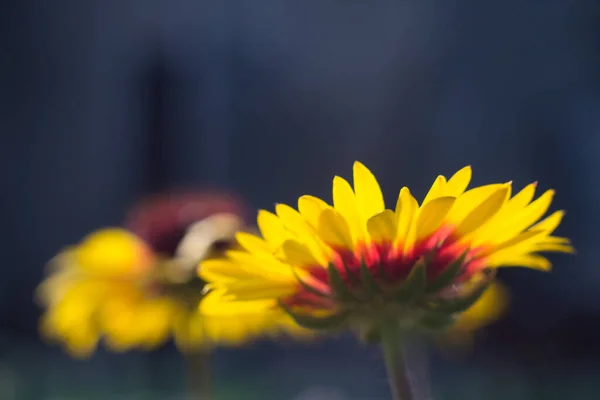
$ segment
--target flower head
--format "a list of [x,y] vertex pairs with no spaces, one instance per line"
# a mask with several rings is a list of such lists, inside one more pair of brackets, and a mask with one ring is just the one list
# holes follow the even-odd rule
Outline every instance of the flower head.
[[[222,308],[218,313],[204,314],[199,313],[199,305],[205,294],[204,282],[197,278],[190,280],[181,279],[189,260],[182,258],[167,258],[154,252],[147,243],[129,231],[117,228],[101,229],[86,237],[80,244],[67,249],[59,254],[52,263],[53,269],[50,275],[38,288],[39,298],[47,309],[41,320],[41,331],[46,338],[63,343],[68,351],[76,357],[90,356],[101,339],[112,351],[126,351],[134,348],[149,349],[156,347],[173,337],[180,350],[186,351],[219,344],[228,345],[238,345],[256,337],[278,333],[284,330],[299,333],[303,331],[283,312],[266,314],[257,312],[255,308],[237,308],[234,312]],[[216,293],[211,298],[218,298]]]
[[374,175],[357,161],[354,165],[354,187],[340,176],[333,179],[333,206],[313,196],[300,196],[297,210],[282,204],[276,205],[275,214],[265,211],[258,212],[258,224],[262,237],[239,232],[236,239],[244,249],[226,252],[226,258],[201,262],[200,275],[223,295],[210,305],[216,307],[246,307],[252,302],[261,301],[273,308],[283,308],[301,325],[314,329],[352,327],[368,336],[385,321],[393,321],[404,329],[437,330],[451,326],[463,312],[473,306],[493,281],[495,270],[503,266],[520,266],[548,271],[551,262],[537,253],[545,251],[572,252],[568,239],[551,236],[565,214],[559,210],[540,221],[549,208],[554,192],[549,190],[533,201],[536,184],[530,184],[513,196],[511,183],[490,184],[467,190],[471,177],[471,167],[464,167],[449,179],[438,177],[420,204],[406,187],[401,189],[394,209],[386,209],[381,189]]

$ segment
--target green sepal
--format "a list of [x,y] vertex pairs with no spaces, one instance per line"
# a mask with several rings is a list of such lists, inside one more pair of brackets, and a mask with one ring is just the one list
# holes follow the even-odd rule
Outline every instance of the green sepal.
[[362,260],[360,272],[361,276],[361,280],[362,286],[369,299],[381,292],[379,287],[369,269],[364,258]]
[[428,261],[424,258],[421,258],[414,266],[406,279],[393,293],[393,299],[399,302],[409,302],[416,299],[426,290],[427,278],[426,274]]
[[301,279],[297,273],[294,268],[292,268],[292,272],[298,282],[302,287],[306,291],[319,297],[326,298],[331,298],[331,295],[316,288]]
[[345,322],[347,318],[347,313],[344,312],[325,317],[318,317],[302,314],[295,313],[286,305],[280,302],[280,305],[284,310],[298,325],[307,329],[320,330],[332,330],[341,327]]
[[435,331],[444,330],[451,326],[454,322],[454,317],[450,314],[441,313],[435,312],[430,312],[423,317],[419,322],[421,328],[428,330],[433,330]]
[[433,282],[428,285],[427,289],[427,293],[434,293],[438,292],[453,283],[462,271],[461,270],[463,266],[464,261],[468,253],[468,250],[463,253],[444,270]]
[[343,261],[341,261],[342,264],[348,280],[351,284],[358,284],[360,283],[358,278],[354,272],[350,271],[350,270],[347,263]]
[[373,327],[370,328],[365,330],[360,334],[360,339],[366,344],[379,344],[381,340],[381,333],[380,329]]
[[330,263],[327,270],[330,284],[337,299],[344,301],[356,301],[356,298],[347,285],[344,281],[335,265],[332,263]]
[[434,310],[444,313],[453,314],[463,312],[467,310],[476,303],[488,288],[493,280],[489,279],[483,283],[475,289],[465,296],[458,298],[459,299],[445,301],[438,303]]

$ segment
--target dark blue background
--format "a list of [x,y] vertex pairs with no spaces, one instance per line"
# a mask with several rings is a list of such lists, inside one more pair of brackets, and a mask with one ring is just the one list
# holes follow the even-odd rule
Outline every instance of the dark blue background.
[[[597,257],[600,192],[600,4],[595,0],[498,1],[391,1],[187,0],[57,1],[13,0],[4,3],[0,17],[0,177],[3,184],[0,207],[1,236],[0,323],[8,365],[23,374],[48,350],[35,343],[38,310],[32,302],[32,291],[42,277],[44,263],[64,245],[99,227],[120,223],[127,208],[145,194],[177,186],[215,184],[235,189],[257,207],[272,207],[274,202],[294,202],[299,195],[310,193],[329,198],[332,175],[349,175],[355,158],[366,163],[380,179],[389,202],[394,202],[399,186],[408,185],[421,197],[438,173],[450,174],[467,163],[474,167],[474,184],[513,180],[517,188],[538,179],[540,190],[552,187],[558,190],[554,207],[569,210],[559,234],[571,237],[578,250],[577,257],[551,256],[556,268],[551,274],[510,270],[501,275],[514,291],[511,317],[490,328],[479,354],[464,364],[505,362],[504,375],[525,383],[524,374],[546,377],[534,381],[547,389],[553,379],[526,366],[555,363],[559,371],[567,365],[582,367],[597,354],[600,313],[600,270]],[[223,354],[223,375],[240,362],[268,369],[285,359],[323,350],[281,350],[268,346],[256,352]],[[350,353],[365,388],[375,387],[368,372],[381,359]],[[164,362],[156,355],[128,361],[152,369]],[[96,375],[128,357],[91,362]],[[285,366],[289,376],[311,368],[305,358]],[[341,341],[333,346],[344,355],[353,341]],[[350,362],[341,357],[338,369],[346,370]],[[440,368],[442,376],[449,376],[448,368]]]

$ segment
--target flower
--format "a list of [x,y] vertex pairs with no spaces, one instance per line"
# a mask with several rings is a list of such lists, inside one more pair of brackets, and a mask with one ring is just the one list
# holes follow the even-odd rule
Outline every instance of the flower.
[[452,327],[451,334],[455,337],[465,334],[467,337],[469,333],[482,328],[492,323],[503,316],[508,307],[509,294],[507,288],[499,283],[495,282],[488,287],[488,288],[474,304],[464,312],[457,316]]
[[[147,243],[127,230],[115,228],[107,228],[95,232],[85,238],[80,244],[67,249],[59,254],[52,263],[53,269],[50,275],[38,288],[38,296],[47,309],[41,320],[41,331],[46,338],[62,343],[72,356],[83,357],[91,355],[101,339],[112,351],[126,351],[134,348],[151,349],[162,344],[172,336],[182,352],[218,344],[238,345],[259,336],[278,333],[284,329],[293,332],[302,330],[283,312],[269,314],[257,313],[254,307],[238,308],[233,312],[224,308],[219,312],[203,315],[197,309],[205,292],[203,282],[198,279],[188,282],[172,281],[168,272],[177,267],[177,259],[164,258],[154,252]],[[211,298],[218,298],[216,292]]]
[[475,338],[475,331],[483,328],[501,318],[507,312],[509,303],[509,293],[507,288],[500,283],[494,282],[488,288],[472,306],[458,316],[448,331],[444,332],[439,338],[438,342],[443,349],[447,352],[455,355],[466,352],[473,347]]
[[465,167],[448,179],[439,175],[420,205],[406,186],[400,190],[395,209],[386,209],[381,189],[375,177],[363,164],[356,162],[353,169],[354,187],[337,175],[333,180],[333,206],[316,197],[305,195],[298,199],[298,211],[284,204],[277,204],[274,213],[260,210],[257,220],[262,237],[239,232],[236,237],[243,250],[228,250],[225,258],[203,261],[200,267],[200,276],[220,293],[220,297],[205,305],[215,307],[248,307],[251,302],[263,301],[265,310],[284,308],[300,325],[314,329],[331,329],[354,328],[365,337],[371,337],[383,325],[391,321],[403,329],[442,330],[462,321],[460,315],[476,303],[494,281],[497,267],[519,266],[542,270],[550,270],[550,262],[538,253],[545,251],[573,252],[568,239],[551,235],[564,217],[564,211],[557,211],[540,221],[549,208],[555,191],[549,190],[533,201],[536,183],[532,183],[511,197],[512,183],[491,184],[467,190],[471,177],[471,167]]

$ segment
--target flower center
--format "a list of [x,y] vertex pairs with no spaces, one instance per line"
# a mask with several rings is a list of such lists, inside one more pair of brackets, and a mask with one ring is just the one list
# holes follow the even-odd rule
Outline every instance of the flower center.
[[[385,293],[387,289],[395,288],[404,283],[420,260],[427,260],[426,279],[428,283],[433,282],[454,263],[464,255],[464,259],[459,273],[455,279],[455,283],[463,282],[485,267],[484,260],[477,257],[481,250],[470,248],[468,244],[460,243],[452,234],[452,229],[440,229],[429,237],[417,243],[411,248],[404,248],[403,244],[394,245],[389,242],[358,245],[355,251],[344,249],[336,249],[332,264],[339,274],[345,286],[352,292],[360,292],[367,284],[374,283]],[[330,309],[339,306],[333,297],[319,296],[305,286],[300,284],[298,290],[294,295],[282,300],[286,305],[304,308]],[[307,284],[324,292],[331,293],[335,292],[331,280],[330,272],[321,266],[307,266],[310,277],[306,280]],[[365,277],[364,268],[368,270],[370,277]],[[365,282],[366,278],[373,281]]]

